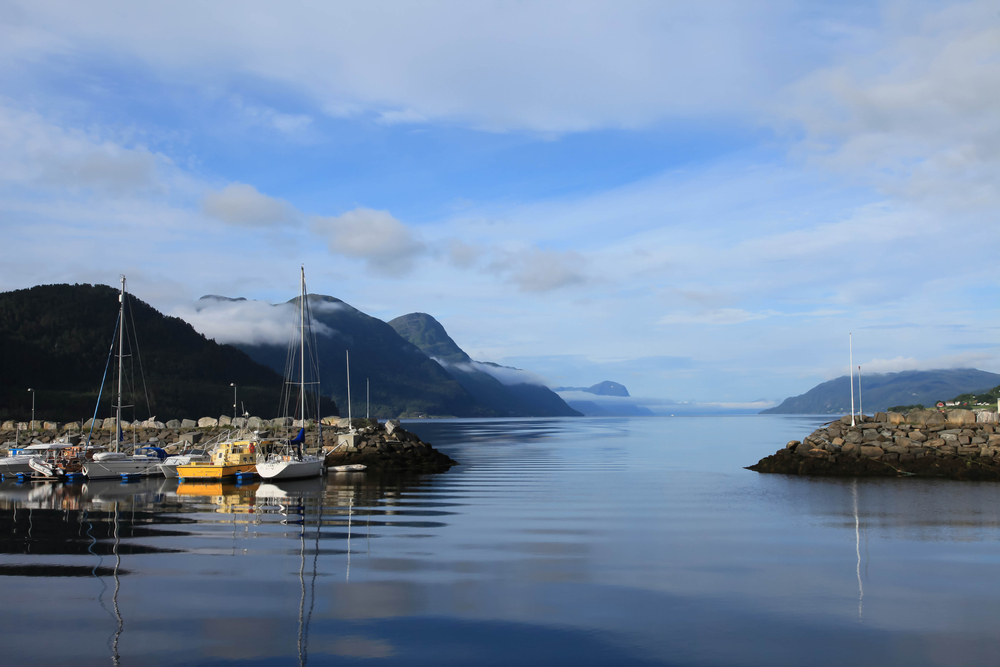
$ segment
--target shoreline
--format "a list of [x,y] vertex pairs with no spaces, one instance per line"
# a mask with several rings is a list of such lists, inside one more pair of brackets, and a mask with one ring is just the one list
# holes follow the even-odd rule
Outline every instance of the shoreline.
[[889,412],[855,418],[856,425],[852,427],[850,414],[821,426],[801,441],[793,440],[773,454],[746,468],[761,473],[821,476],[908,477],[940,478],[966,481],[1000,481],[1000,427],[997,423],[997,413],[978,413],[966,410],[939,411],[933,410],[918,410],[905,414]]

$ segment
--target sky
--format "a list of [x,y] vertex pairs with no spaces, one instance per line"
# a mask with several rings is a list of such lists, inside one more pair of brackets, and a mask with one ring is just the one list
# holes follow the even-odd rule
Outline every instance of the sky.
[[[531,370],[553,386],[586,386],[611,379],[650,401],[738,404],[781,400],[848,371],[850,333],[854,364],[869,372],[958,367],[1000,371],[997,252],[1000,247],[1000,4],[993,2],[520,2],[167,2],[0,0],[0,291],[54,283],[116,284],[124,273],[134,295],[225,343],[258,337],[252,301],[283,302],[298,294],[299,265],[305,265],[309,292],[334,296],[384,321],[412,311],[432,314],[473,358]],[[197,299],[206,293],[250,299],[244,316],[198,317]]]

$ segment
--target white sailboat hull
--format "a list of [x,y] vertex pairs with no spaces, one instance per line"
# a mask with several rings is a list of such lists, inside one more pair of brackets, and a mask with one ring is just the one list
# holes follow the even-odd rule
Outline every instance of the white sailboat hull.
[[301,460],[274,460],[257,463],[257,472],[263,479],[288,479],[312,477],[320,475],[323,469],[324,459],[310,456],[306,456]]
[[27,473],[33,471],[29,463],[33,456],[29,455],[16,455],[14,456],[0,458],[0,474],[7,475],[15,475],[19,473]]
[[121,460],[97,461],[90,461],[83,466],[83,474],[90,479],[117,478],[124,474],[138,474],[144,476],[158,476],[163,474],[159,468],[161,462],[157,459],[144,460],[122,459]]

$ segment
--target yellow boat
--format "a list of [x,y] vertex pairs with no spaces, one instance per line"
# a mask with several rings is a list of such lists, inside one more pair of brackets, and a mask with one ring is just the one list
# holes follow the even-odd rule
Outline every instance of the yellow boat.
[[240,473],[256,472],[257,454],[263,442],[248,439],[223,442],[218,444],[212,453],[209,461],[191,463],[177,466],[177,474],[180,482],[209,481],[216,481],[232,477]]

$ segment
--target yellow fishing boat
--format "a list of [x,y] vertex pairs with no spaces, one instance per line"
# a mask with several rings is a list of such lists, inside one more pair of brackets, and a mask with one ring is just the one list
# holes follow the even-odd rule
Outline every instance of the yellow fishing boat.
[[242,473],[256,473],[257,455],[263,442],[253,439],[225,441],[216,445],[209,461],[195,462],[177,466],[177,475],[180,482],[209,481],[216,481],[232,477]]

